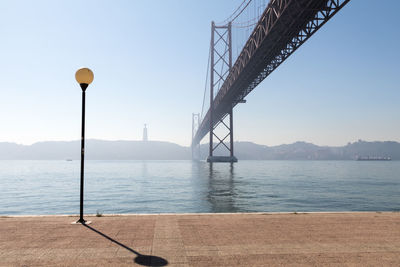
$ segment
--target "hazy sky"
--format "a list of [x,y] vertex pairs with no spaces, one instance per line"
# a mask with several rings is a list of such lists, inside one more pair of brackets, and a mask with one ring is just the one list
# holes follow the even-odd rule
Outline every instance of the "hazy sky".
[[[210,20],[223,21],[243,0],[218,0],[196,1],[192,0],[114,1],[29,1],[0,1],[0,140],[27,144],[47,140],[75,140],[80,139],[81,90],[74,78],[75,70],[84,65],[94,70],[95,78],[87,91],[86,138],[117,140],[138,140],[142,138],[143,123],[148,123],[149,139],[175,142],[182,145],[189,145],[191,141],[191,113],[201,111],[210,37]],[[271,145],[294,142],[300,140],[322,145],[345,145],[348,141],[365,140],[400,140],[400,111],[399,60],[400,23],[398,16],[400,1],[353,0],[300,48],[247,97],[247,102],[234,109],[235,140]]]

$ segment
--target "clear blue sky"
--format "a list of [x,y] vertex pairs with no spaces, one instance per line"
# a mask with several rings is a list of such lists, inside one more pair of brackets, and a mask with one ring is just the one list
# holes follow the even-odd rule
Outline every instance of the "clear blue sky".
[[[111,140],[141,140],[144,122],[149,125],[149,139],[175,142],[182,145],[189,145],[191,141],[191,113],[201,111],[209,44],[211,20],[222,21],[243,1],[239,0],[197,1],[170,0],[146,1],[29,1],[1,1],[0,6],[0,140],[27,144],[47,140],[78,140],[80,135],[81,91],[74,78],[75,70],[84,65],[94,70],[95,78],[87,91],[87,137]],[[247,103],[239,105],[234,111],[236,140],[271,145],[294,142],[300,140],[322,145],[345,145],[348,141],[365,140],[400,140],[400,112],[399,63],[400,23],[398,19],[399,1],[353,0],[299,49],[247,97]]]

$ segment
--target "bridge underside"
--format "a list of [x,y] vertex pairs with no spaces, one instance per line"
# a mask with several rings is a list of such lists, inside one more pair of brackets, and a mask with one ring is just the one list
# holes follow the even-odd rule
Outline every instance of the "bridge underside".
[[265,10],[243,49],[213,101],[213,110],[212,121],[210,121],[211,113],[209,109],[192,140],[192,145],[198,144],[201,140],[210,130],[210,125],[214,126],[240,102],[263,80],[334,15],[351,0],[271,0],[268,6]]

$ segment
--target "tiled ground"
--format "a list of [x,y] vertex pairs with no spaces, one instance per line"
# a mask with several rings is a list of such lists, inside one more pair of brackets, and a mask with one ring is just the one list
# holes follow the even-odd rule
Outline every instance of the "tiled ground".
[[[303,266],[400,266],[400,213],[311,213],[307,214],[211,214],[189,215],[140,215],[88,217],[92,222],[89,227],[69,224],[77,218],[64,216],[26,217],[0,217],[0,266],[140,266],[136,262],[150,266],[158,266],[168,264],[168,266],[272,266],[276,265]],[[146,257],[142,255],[150,255],[159,257]]]

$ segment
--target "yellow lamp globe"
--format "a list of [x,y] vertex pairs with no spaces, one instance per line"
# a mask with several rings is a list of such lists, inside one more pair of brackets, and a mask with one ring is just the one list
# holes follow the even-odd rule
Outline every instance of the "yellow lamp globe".
[[85,88],[86,87],[93,81],[94,77],[94,75],[92,71],[88,68],[81,68],[76,72],[75,76],[76,80],[81,86],[81,88],[83,84]]

